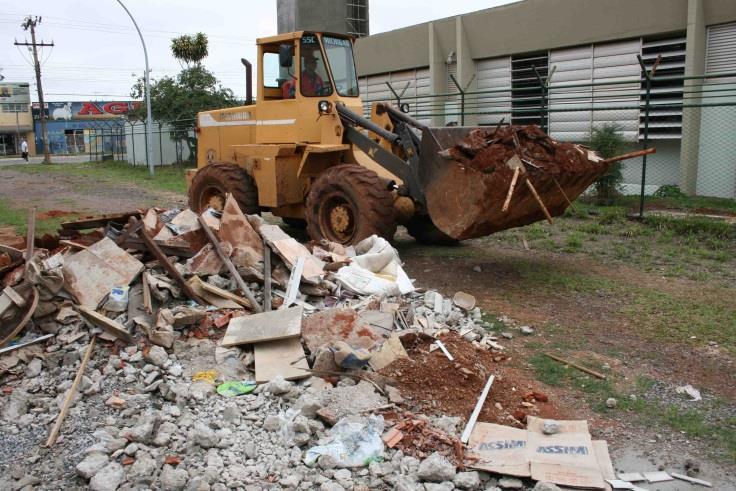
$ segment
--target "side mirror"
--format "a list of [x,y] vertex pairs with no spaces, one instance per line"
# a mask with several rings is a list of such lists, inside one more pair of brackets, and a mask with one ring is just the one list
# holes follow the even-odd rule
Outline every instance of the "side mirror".
[[289,44],[281,44],[279,47],[279,62],[281,67],[286,68],[291,68],[293,63],[293,45]]

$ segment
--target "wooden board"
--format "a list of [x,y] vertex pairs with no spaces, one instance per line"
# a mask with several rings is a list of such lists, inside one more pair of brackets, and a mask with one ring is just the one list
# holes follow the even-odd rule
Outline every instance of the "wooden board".
[[105,238],[88,247],[87,250],[95,255],[105,262],[110,267],[116,271],[122,276],[124,283],[117,286],[125,286],[131,283],[144,269],[144,265],[138,260],[119,247],[110,238]]
[[132,343],[132,335],[119,323],[102,315],[95,311],[82,306],[77,306],[77,308],[81,314],[85,316],[89,321],[101,328],[106,332],[124,341],[129,344]]
[[255,344],[254,349],[256,380],[257,384],[267,382],[280,375],[287,380],[306,378],[312,375],[306,370],[309,368],[302,345],[298,337]]
[[101,227],[112,221],[112,222],[124,224],[127,223],[130,217],[139,217],[141,213],[137,212],[131,212],[120,214],[109,214],[71,222],[65,222],[61,223],[61,227],[66,230],[82,230]]
[[213,294],[204,288],[205,283],[197,276],[193,276],[188,282],[193,291],[205,302],[215,307],[223,309],[242,309],[241,305],[233,301],[218,295]]
[[251,306],[250,302],[245,298],[223,289],[215,286],[206,282],[202,282],[201,286],[203,289],[211,294],[216,295],[222,298],[227,299],[241,306],[250,308]]
[[225,347],[257,343],[294,337],[298,338],[301,333],[303,309],[299,305],[292,308],[238,317],[231,320],[220,345]]

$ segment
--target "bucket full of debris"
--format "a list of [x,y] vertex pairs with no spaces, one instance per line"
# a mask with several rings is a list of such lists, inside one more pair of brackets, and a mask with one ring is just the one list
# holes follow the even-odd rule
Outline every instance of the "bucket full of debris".
[[522,226],[546,219],[551,223],[554,216],[560,216],[567,207],[597,179],[605,173],[612,162],[647,153],[653,153],[653,149],[605,160],[596,153],[582,145],[557,141],[551,138],[537,126],[500,125],[495,128],[433,128],[423,135],[421,156],[426,156],[419,169],[419,178],[425,190],[427,210],[433,222],[442,232],[455,239],[460,240],[483,236],[506,229]]

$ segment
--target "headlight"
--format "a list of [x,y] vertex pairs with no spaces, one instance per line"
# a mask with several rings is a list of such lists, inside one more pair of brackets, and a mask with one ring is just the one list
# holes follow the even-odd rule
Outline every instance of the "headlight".
[[318,108],[319,114],[323,115],[328,114],[332,111],[332,103],[326,100],[322,100],[318,102]]

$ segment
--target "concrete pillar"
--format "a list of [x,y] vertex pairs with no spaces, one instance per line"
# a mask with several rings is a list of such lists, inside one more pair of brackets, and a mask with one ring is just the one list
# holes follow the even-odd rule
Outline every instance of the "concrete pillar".
[[[430,22],[428,26],[429,40],[429,66],[431,95],[447,93],[446,55],[442,47],[435,29],[434,22]],[[438,114],[442,112],[442,106],[444,103],[444,98],[438,97],[433,97],[430,99],[432,107],[432,113]],[[440,115],[431,116],[431,126],[444,126],[444,117]]]
[[[680,155],[680,187],[683,192],[689,195],[694,195],[696,191],[699,158],[701,107],[683,108],[682,123],[682,135]],[[702,75],[705,71],[706,41],[706,28],[704,18],[704,0],[688,0],[688,12],[686,42],[685,76]],[[693,92],[685,102],[687,104],[699,104],[701,100],[697,92],[702,86],[702,80],[690,80],[685,82],[685,91]]]
[[[468,91],[475,92],[476,85],[474,78],[476,71],[475,65],[465,31],[462,16],[456,16],[456,36],[457,58],[457,79],[464,91]],[[465,126],[476,126],[478,118],[477,115],[465,115]],[[466,112],[473,112],[477,111],[474,100],[470,97],[466,97]]]

